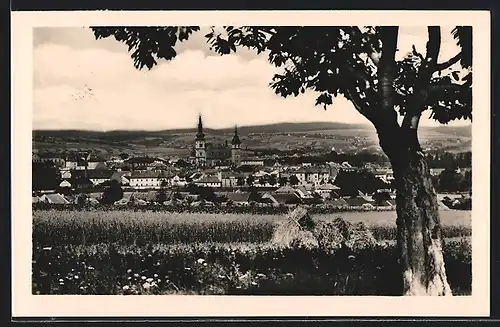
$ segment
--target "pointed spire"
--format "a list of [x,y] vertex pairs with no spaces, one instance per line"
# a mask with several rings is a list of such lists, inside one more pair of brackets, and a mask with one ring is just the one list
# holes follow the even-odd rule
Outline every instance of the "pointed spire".
[[238,132],[236,124],[235,127],[234,136],[233,136],[231,144],[234,145],[240,145],[241,143],[240,138],[239,140]]
[[204,139],[203,126],[201,114],[199,114],[198,127],[197,133],[196,135],[196,139],[198,140],[202,140]]

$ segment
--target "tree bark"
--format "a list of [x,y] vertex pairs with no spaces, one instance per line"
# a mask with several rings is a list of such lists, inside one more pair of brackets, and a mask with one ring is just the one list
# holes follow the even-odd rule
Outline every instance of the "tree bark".
[[[397,240],[403,274],[404,295],[416,296],[421,295],[448,296],[452,294],[446,275],[443,253],[444,241],[441,234],[441,230],[437,199],[426,159],[417,141],[413,140],[416,136],[412,130],[405,138],[403,134],[399,139],[399,145],[392,141],[392,147],[388,149],[388,144],[384,144],[393,166],[396,189],[396,202],[398,239]],[[396,139],[393,134],[392,140]],[[402,144],[408,145],[403,148]]]

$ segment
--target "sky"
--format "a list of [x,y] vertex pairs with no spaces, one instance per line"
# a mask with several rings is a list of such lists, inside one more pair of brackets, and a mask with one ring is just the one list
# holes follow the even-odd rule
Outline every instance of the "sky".
[[[339,96],[325,112],[322,106],[314,106],[317,94],[311,91],[294,98],[281,98],[268,86],[274,74],[281,71],[268,63],[267,56],[258,56],[251,51],[242,49],[233,54],[221,56],[209,50],[202,31],[195,34],[187,41],[176,45],[177,56],[171,61],[162,60],[150,71],[136,69],[125,45],[112,38],[96,40],[91,30],[85,27],[43,28],[34,28],[33,43],[33,129],[72,129],[105,131],[114,130],[155,130],[196,127],[198,114],[202,114],[205,127],[214,128],[284,122],[306,122],[317,121],[368,124],[367,120],[357,112],[349,101]],[[427,36],[426,27],[400,27],[397,56],[402,57],[415,45],[418,51],[424,53]],[[455,55],[459,50],[450,33],[451,28],[443,27],[440,60],[444,61]],[[420,125],[432,126],[437,125],[425,111]],[[453,125],[464,125],[463,121]]]

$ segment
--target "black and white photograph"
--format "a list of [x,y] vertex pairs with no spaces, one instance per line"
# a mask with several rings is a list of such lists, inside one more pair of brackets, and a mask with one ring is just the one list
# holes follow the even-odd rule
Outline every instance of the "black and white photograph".
[[[476,294],[475,256],[489,243],[483,238],[473,250],[473,234],[489,237],[487,226],[476,233],[477,219],[488,225],[488,216],[476,216],[472,208],[480,203],[471,190],[488,193],[473,169],[473,93],[479,82],[473,75],[476,28],[457,19],[401,24],[361,22],[327,25],[309,21],[307,25],[253,24],[229,26],[233,19],[214,24],[148,23],[147,18],[142,24],[98,22],[68,26],[35,26],[31,28],[31,79],[29,104],[31,108],[31,141],[31,232],[30,293],[34,298],[55,295],[110,295],[140,300],[148,295],[165,296],[225,297],[300,296],[371,297],[402,299],[420,297],[469,298]],[[474,122],[489,123],[489,107],[474,104]]]

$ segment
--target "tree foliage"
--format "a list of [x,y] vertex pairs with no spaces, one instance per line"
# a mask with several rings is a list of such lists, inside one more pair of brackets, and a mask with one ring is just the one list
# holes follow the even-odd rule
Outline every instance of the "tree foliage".
[[123,198],[124,194],[123,190],[119,183],[115,180],[111,180],[111,185],[105,188],[102,195],[101,202],[105,204],[112,204],[117,201],[121,200]]

